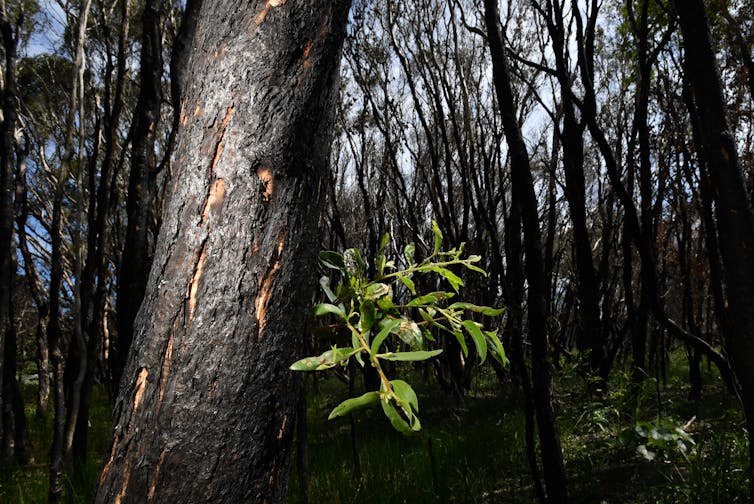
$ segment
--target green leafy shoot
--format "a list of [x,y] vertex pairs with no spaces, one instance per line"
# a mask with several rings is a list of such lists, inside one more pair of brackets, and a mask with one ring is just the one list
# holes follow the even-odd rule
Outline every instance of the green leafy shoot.
[[[324,251],[320,253],[320,261],[325,269],[334,270],[337,284],[334,288],[329,277],[322,277],[320,285],[328,302],[315,305],[311,313],[318,319],[327,319],[328,324],[315,330],[320,334],[334,335],[346,333],[350,336],[351,347],[340,348],[336,346],[318,356],[304,358],[291,365],[293,371],[319,371],[347,365],[352,356],[361,367],[368,364],[375,368],[380,379],[380,390],[368,392],[359,397],[346,399],[333,409],[328,418],[337,418],[380,402],[385,415],[395,429],[405,434],[411,434],[420,430],[418,399],[412,387],[404,380],[388,378],[382,363],[386,361],[419,362],[434,358],[442,353],[442,349],[429,348],[437,333],[446,333],[457,339],[464,354],[468,357],[467,337],[471,338],[481,363],[490,355],[503,366],[508,364],[505,353],[496,331],[487,329],[478,321],[485,317],[499,317],[505,310],[461,301],[450,302],[464,285],[463,278],[456,272],[460,269],[487,276],[486,272],[474,264],[482,259],[478,256],[463,256],[463,244],[448,251],[441,250],[444,237],[438,225],[433,221],[434,248],[430,256],[417,263],[415,245],[407,245],[397,260],[388,260],[389,233],[382,236],[375,261],[374,278],[368,278],[368,267],[359,250],[349,249],[343,252]],[[435,276],[427,283],[436,285],[438,278],[446,283],[450,291],[418,292],[416,279],[420,276]],[[475,320],[467,318],[472,313]],[[396,262],[404,266],[396,268]]]

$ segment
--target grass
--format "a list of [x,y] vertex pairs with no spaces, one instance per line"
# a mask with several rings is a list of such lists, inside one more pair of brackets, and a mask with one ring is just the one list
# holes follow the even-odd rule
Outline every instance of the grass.
[[[527,503],[536,501],[526,460],[521,402],[514,392],[501,388],[490,370],[480,370],[471,391],[462,403],[442,393],[432,379],[410,371],[408,381],[418,390],[422,433],[408,438],[393,431],[379,407],[355,413],[354,422],[360,473],[355,464],[349,418],[327,421],[328,412],[348,394],[347,386],[331,375],[322,374],[308,395],[309,462],[311,474],[308,503],[496,502]],[[669,361],[667,385],[650,377],[639,389],[630,387],[626,372],[614,371],[608,392],[603,398],[588,397],[582,380],[562,371],[555,391],[571,501],[581,503],[726,503],[747,502],[747,444],[742,415],[736,401],[722,387],[714,369],[704,369],[705,386],[702,401],[689,401],[683,352],[673,352]],[[51,422],[34,417],[34,386],[26,386],[27,410],[36,462],[25,470],[15,467],[0,476],[0,503],[41,503],[47,501],[48,459]],[[80,481],[67,483],[67,503],[88,502],[108,439],[112,409],[105,390],[97,388],[92,405],[89,462]],[[291,472],[289,502],[296,504],[305,501],[295,461]],[[674,427],[682,427],[693,442],[685,452],[678,450]],[[650,440],[652,428],[658,433],[669,433],[669,440]],[[642,444],[656,456],[648,461],[638,450]]]
[[[424,427],[421,435],[406,437],[396,433],[385,419],[380,409],[362,411],[355,415],[355,426],[361,473],[357,472],[352,450],[350,425],[347,419],[326,420],[329,411],[347,392],[347,387],[334,378],[319,380],[319,392],[309,400],[309,453],[312,475],[309,500],[313,502],[354,503],[359,502],[426,502],[439,501],[462,502],[461,496],[475,496],[477,501],[502,499],[506,502],[529,502],[534,498],[525,464],[524,443],[519,432],[523,419],[518,408],[507,405],[487,389],[480,387],[460,405],[425,383],[412,382],[419,396],[420,416]],[[294,503],[303,501],[299,478],[294,468],[288,500]]]
[[[52,422],[52,411],[46,420],[36,415],[35,406],[36,384],[26,384],[23,390],[26,407],[26,412],[34,459],[29,467],[21,468],[16,465],[0,473],[0,503],[34,504],[47,502],[49,474],[49,452],[53,429]],[[102,463],[102,456],[106,450],[112,419],[112,404],[104,387],[95,386],[90,409],[90,426],[88,438],[88,458],[82,474],[73,480],[65,480],[65,502],[74,504],[91,502],[94,482]]]
[[[715,370],[706,370],[703,400],[689,401],[682,352],[671,353],[667,386],[650,377],[639,389],[631,389],[626,372],[614,372],[609,393],[597,400],[586,395],[582,380],[562,375],[556,387],[560,426],[571,501],[587,503],[616,503],[673,502],[725,503],[746,502],[748,494],[744,468],[748,465],[743,418],[736,400],[722,388]],[[329,410],[347,395],[347,387],[334,378],[320,379],[317,394],[310,394],[308,415],[311,476],[308,502],[532,502],[536,501],[526,461],[520,400],[501,392],[491,373],[484,372],[461,407],[417,376],[409,380],[418,389],[424,434],[408,439],[392,431],[379,408],[354,414],[361,474],[357,473],[352,452],[350,426],[346,419],[326,420]],[[672,437],[675,428],[685,427],[690,449],[681,452],[675,438],[669,441],[647,439],[636,432],[637,424]],[[299,476],[293,466],[289,502],[304,502]],[[656,457],[648,461],[638,450],[643,443]],[[427,439],[431,438],[436,467],[434,477]]]

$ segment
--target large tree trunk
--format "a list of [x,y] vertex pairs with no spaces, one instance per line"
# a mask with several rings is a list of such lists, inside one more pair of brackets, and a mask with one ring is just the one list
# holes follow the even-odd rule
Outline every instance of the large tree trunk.
[[690,0],[685,2],[675,1],[683,36],[686,53],[685,64],[686,75],[693,93],[705,163],[716,209],[718,232],[717,238],[723,267],[724,294],[726,299],[725,343],[740,390],[749,433],[750,466],[749,470],[750,498],[754,503],[754,445],[751,441],[751,434],[754,430],[754,368],[751,364],[754,357],[754,312],[751,308],[754,303],[754,210],[745,186],[733,133],[727,117],[722,85],[711,40],[704,2],[700,0]]
[[134,327],[134,340],[116,405],[113,438],[96,491],[95,502],[279,502],[285,499],[292,436],[300,382],[287,368],[299,355],[316,256],[316,225],[323,195],[340,55],[349,4],[347,0],[273,0],[249,2],[205,0],[199,12],[186,74],[172,194],[158,242],[145,297]]

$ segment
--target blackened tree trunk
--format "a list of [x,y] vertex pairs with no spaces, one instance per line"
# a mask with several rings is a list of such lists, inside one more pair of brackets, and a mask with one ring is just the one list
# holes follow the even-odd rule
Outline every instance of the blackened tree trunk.
[[733,133],[727,116],[722,84],[716,62],[703,0],[675,1],[675,5],[682,31],[686,53],[685,64],[685,76],[689,81],[697,114],[703,153],[716,210],[718,234],[717,238],[723,267],[724,294],[726,299],[725,344],[739,386],[749,434],[750,465],[749,469],[750,497],[754,503],[754,445],[751,441],[751,434],[754,430],[754,368],[751,364],[754,357],[754,311],[750,308],[754,303],[754,210],[745,186]]
[[117,302],[118,336],[112,348],[110,361],[112,374],[113,390],[117,391],[133,336],[133,323],[144,295],[149,272],[150,260],[148,239],[149,213],[152,192],[151,173],[154,169],[155,149],[155,129],[160,117],[160,109],[162,102],[161,80],[163,71],[160,15],[155,0],[146,0],[142,17],[142,35],[140,89],[131,132],[132,141],[131,169],[126,200],[126,208],[128,219],[119,277]]
[[[4,338],[12,323],[10,315],[11,291],[13,275],[11,246],[13,229],[13,207],[15,160],[14,154],[15,146],[15,132],[17,116],[16,71],[16,59],[17,35],[14,31],[3,1],[0,16],[0,35],[2,39],[4,74],[0,89],[0,98],[3,116],[0,125],[0,391],[3,390],[3,370],[5,345]],[[0,413],[4,410],[2,395],[0,393]],[[0,435],[4,434],[0,421]]]
[[281,502],[285,499],[291,446],[300,382],[287,367],[299,356],[316,254],[316,227],[322,200],[336,93],[339,61],[349,4],[347,0],[273,0],[248,2],[204,0],[199,11],[182,92],[182,109],[171,198],[161,229],[144,301],[135,322],[134,338],[116,406],[113,437],[98,484],[94,502]]
[[559,431],[553,406],[552,387],[552,370],[550,361],[547,322],[545,270],[542,252],[537,200],[531,173],[530,161],[517,119],[511,84],[510,74],[500,32],[497,0],[485,0],[484,4],[487,32],[493,67],[493,78],[504,131],[510,151],[512,190],[518,195],[521,211],[526,261],[525,270],[528,283],[527,303],[528,309],[528,326],[532,348],[532,381],[547,503],[563,503],[567,501],[566,482]]

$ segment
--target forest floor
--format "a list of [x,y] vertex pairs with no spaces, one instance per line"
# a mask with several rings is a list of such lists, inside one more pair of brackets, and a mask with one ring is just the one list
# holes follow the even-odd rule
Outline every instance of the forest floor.
[[[440,392],[432,379],[425,381],[417,374],[410,382],[418,390],[422,434],[408,438],[394,432],[379,407],[354,413],[353,432],[349,419],[326,420],[330,410],[348,395],[347,385],[330,376],[309,389],[308,447],[311,478],[308,501],[333,503],[474,502],[528,503],[537,502],[526,456],[522,402],[517,393],[504,393],[491,370],[481,370],[462,403]],[[598,400],[588,394],[583,380],[572,370],[560,370],[555,392],[571,503],[727,503],[748,502],[746,471],[747,461],[745,425],[736,398],[724,390],[714,369],[704,369],[705,386],[700,400],[688,400],[689,391],[684,352],[671,353],[666,380],[649,377],[639,389],[631,394],[627,372],[614,371],[608,393]],[[294,462],[288,501],[303,503],[300,472]]]
[[[408,438],[394,431],[378,407],[357,412],[352,417],[327,421],[328,412],[349,394],[347,385],[330,374],[308,382],[308,460],[310,476],[308,503],[498,502],[507,503],[537,502],[526,456],[521,399],[511,386],[501,387],[490,369],[481,369],[462,402],[441,392],[433,379],[408,371],[418,394],[422,432]],[[626,373],[614,371],[608,393],[598,400],[586,393],[584,382],[573,370],[560,370],[555,391],[571,502],[583,503],[730,503],[746,501],[746,434],[737,401],[720,386],[714,371],[705,369],[705,384],[701,400],[689,400],[683,352],[672,353],[666,380],[648,378],[640,389],[631,393]],[[48,459],[51,422],[34,417],[34,386],[26,385],[29,400],[27,409],[36,462],[28,469],[6,468],[0,475],[0,503],[44,503],[47,497]],[[111,402],[102,388],[95,393],[90,424],[90,459],[81,478],[67,483],[68,502],[88,502],[107,442],[111,419]],[[288,502],[304,503],[301,472],[294,453]]]

